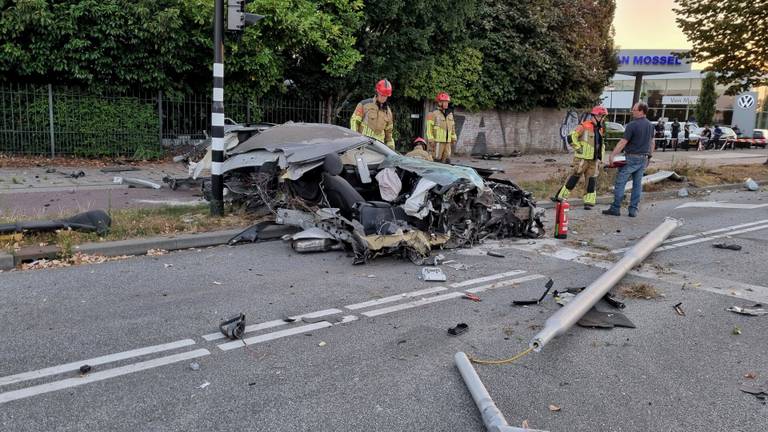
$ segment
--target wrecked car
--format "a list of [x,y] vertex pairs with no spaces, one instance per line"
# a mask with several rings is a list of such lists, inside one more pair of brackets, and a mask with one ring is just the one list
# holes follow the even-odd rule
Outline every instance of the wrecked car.
[[[297,252],[308,252],[345,249],[354,253],[354,263],[363,263],[381,255],[398,254],[420,264],[429,256],[432,248],[469,247],[487,238],[541,237],[544,233],[541,217],[543,210],[537,208],[531,195],[510,181],[484,178],[473,168],[426,161],[400,155],[380,142],[345,128],[323,124],[287,123],[228,140],[222,170],[225,188],[224,200],[249,210],[273,215],[275,223],[298,227],[301,231],[287,238]],[[195,166],[195,176],[210,166],[210,158],[205,158]],[[204,195],[210,200],[210,181],[203,184]]]

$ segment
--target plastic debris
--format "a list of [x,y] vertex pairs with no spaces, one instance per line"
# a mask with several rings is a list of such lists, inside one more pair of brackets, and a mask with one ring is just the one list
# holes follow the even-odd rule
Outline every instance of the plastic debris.
[[561,292],[563,293],[558,293],[555,297],[555,301],[562,306],[564,306],[574,298],[577,296],[568,292]]
[[689,196],[689,192],[688,192],[687,188],[682,188],[678,190],[677,196],[681,198],[684,198]]
[[741,250],[743,248],[739,245],[735,244],[719,243],[713,244],[713,248],[724,249],[725,249],[737,251]]
[[82,375],[84,375],[88,373],[92,370],[92,367],[89,365],[85,364],[80,367],[79,370]]
[[327,345],[327,343],[323,341],[320,341],[318,344],[319,347],[323,347]]
[[470,293],[465,293],[462,298],[470,300],[477,302],[481,302],[482,301],[477,295]]
[[117,176],[113,178],[113,184],[127,184],[130,186],[137,186],[154,189],[161,189],[162,185],[146,180],[142,179],[122,177]]
[[682,303],[678,303],[673,306],[673,307],[676,313],[681,316],[685,316],[685,313],[681,307]]
[[204,389],[211,384],[209,383],[211,382],[207,382],[207,381],[205,382],[201,385],[199,387],[200,389]]
[[190,370],[197,371],[201,368],[200,367],[199,363],[193,362],[189,364]]
[[735,335],[741,335],[742,333],[742,331],[740,327],[738,326],[734,326],[733,331],[732,329],[732,334]]
[[436,267],[422,267],[422,279],[425,281],[433,281],[442,282],[447,280],[447,276],[445,274],[440,268]]
[[577,323],[580,327],[597,328],[607,328],[620,327],[635,328],[635,326],[624,314],[617,312],[607,312],[598,310],[593,306]]
[[456,336],[464,333],[468,330],[469,326],[465,323],[460,323],[453,327],[448,329],[448,333],[451,335]]
[[487,254],[489,256],[500,258],[505,258],[505,255],[494,251],[488,251]]
[[732,306],[725,309],[726,311],[730,311],[739,314],[753,316],[758,316],[767,315],[768,311],[762,308],[745,308],[737,306]]
[[755,191],[759,190],[759,185],[751,178],[747,178],[745,181],[744,185],[747,190],[751,191]]
[[561,407],[557,405],[553,404],[550,404],[549,406],[549,410],[553,412],[556,412],[561,411]]
[[549,279],[545,286],[545,291],[539,299],[535,300],[525,300],[521,301],[519,300],[513,301],[513,305],[523,306],[527,305],[538,304],[543,301],[546,296],[551,288],[553,287],[554,283],[553,279]]

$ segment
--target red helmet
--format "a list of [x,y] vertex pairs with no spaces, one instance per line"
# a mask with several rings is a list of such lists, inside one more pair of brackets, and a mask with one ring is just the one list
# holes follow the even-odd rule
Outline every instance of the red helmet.
[[599,105],[594,107],[591,111],[591,114],[596,115],[607,115],[608,113],[607,109],[603,106]]
[[390,97],[392,94],[392,90],[393,88],[390,82],[386,79],[382,79],[377,83],[375,88],[378,95],[383,96]]
[[412,144],[415,146],[416,145],[422,144],[425,145],[427,144],[425,140],[421,137],[418,137],[414,139]]
[[436,100],[437,102],[446,101],[450,102],[450,95],[446,92],[439,92],[436,96]]

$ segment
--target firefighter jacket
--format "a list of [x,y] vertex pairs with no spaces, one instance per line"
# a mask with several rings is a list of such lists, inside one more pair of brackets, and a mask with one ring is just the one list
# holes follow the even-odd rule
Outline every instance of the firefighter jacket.
[[587,160],[604,160],[604,147],[605,133],[603,125],[597,125],[591,120],[586,120],[578,125],[569,135],[569,139],[574,149],[574,157]]
[[457,139],[455,128],[455,123],[453,113],[449,112],[446,116],[439,108],[426,115],[426,138],[429,144],[438,143],[455,143]]
[[395,146],[393,136],[393,115],[387,103],[379,104],[374,98],[370,98],[362,101],[358,103],[350,121],[350,129],[358,132],[366,136],[373,138],[382,142],[394,150]]

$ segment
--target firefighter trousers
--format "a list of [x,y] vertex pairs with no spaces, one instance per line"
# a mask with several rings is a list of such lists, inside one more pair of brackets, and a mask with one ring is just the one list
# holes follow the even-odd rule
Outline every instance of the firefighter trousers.
[[576,185],[583,174],[587,180],[586,192],[583,198],[584,205],[594,206],[596,202],[596,192],[597,178],[599,174],[599,168],[600,160],[587,160],[579,158],[574,158],[570,175],[565,184],[559,190],[555,198],[559,200],[567,199],[570,193]]

